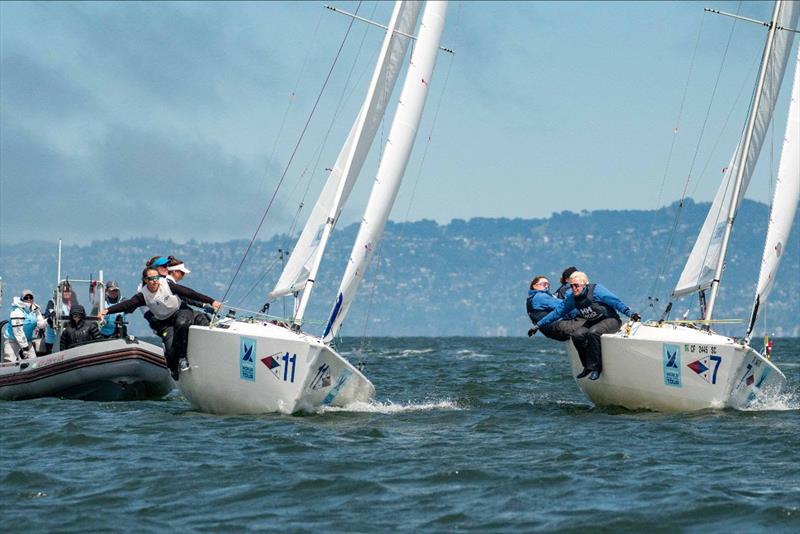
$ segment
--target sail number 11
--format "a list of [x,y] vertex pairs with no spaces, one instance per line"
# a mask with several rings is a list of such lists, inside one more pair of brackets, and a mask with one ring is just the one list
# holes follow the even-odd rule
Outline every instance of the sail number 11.
[[[283,369],[283,380],[293,383],[295,379],[296,354],[292,354],[290,358],[288,351],[281,358],[284,364]],[[289,365],[291,362],[291,373],[289,376]]]

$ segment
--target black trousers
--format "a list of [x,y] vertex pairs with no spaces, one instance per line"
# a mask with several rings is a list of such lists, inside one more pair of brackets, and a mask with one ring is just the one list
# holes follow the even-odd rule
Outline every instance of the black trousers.
[[170,371],[177,372],[179,360],[186,356],[188,341],[189,327],[193,324],[195,317],[195,312],[188,308],[182,308],[166,319],[159,319],[153,316],[149,320],[150,325],[162,340],[164,347],[164,352],[168,367]]
[[557,321],[539,329],[545,337],[559,341],[568,341],[571,337],[571,335],[584,325],[586,319],[580,318]]
[[602,334],[611,333],[618,331],[622,323],[618,317],[613,318],[606,318],[594,321],[588,321],[582,326],[576,329],[571,335],[571,339],[578,353],[584,368],[594,371],[602,371],[601,338]]

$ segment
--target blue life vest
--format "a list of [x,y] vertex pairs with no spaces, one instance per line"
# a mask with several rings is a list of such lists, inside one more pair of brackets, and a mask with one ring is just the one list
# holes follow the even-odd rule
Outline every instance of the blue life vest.
[[[106,322],[99,331],[104,337],[109,337],[115,333],[116,327],[116,320],[118,316],[125,315],[121,312],[114,314],[108,314],[104,317]],[[105,301],[105,309],[113,305]]]
[[[57,337],[56,332],[54,328],[48,324],[45,330],[45,342],[48,344],[55,344]],[[60,314],[62,318],[69,318],[70,308],[62,300],[62,309]],[[56,319],[56,314],[54,309],[53,312],[53,316],[52,320],[55,321]]]
[[[23,312],[24,316],[24,321],[22,326],[26,337],[30,342],[33,338],[34,332],[37,326],[37,316],[31,309],[24,307],[17,307],[15,308]],[[15,338],[10,320],[6,325],[6,335],[8,339],[13,339]]]
[[613,307],[598,301],[594,299],[594,291],[596,284],[589,284],[584,292],[579,295],[574,295],[574,300],[575,306],[578,311],[579,316],[584,318],[588,321],[597,321],[608,318],[615,318],[619,319],[619,315]]

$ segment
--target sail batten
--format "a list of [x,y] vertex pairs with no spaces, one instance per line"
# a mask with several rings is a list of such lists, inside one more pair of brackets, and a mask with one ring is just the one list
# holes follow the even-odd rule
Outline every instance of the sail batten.
[[385,148],[361,224],[327,325],[323,336],[325,341],[330,341],[337,333],[348,312],[360,282],[364,275],[383,232],[394,202],[411,153],[428,93],[437,56],[447,10],[447,1],[427,2],[423,15],[416,46],[412,56]]
[[[781,86],[792,45],[794,32],[778,28],[795,28],[800,10],[800,2],[778,2],[772,27],[766,45],[759,76],[762,80],[760,93],[756,90],[748,123],[753,125],[744,130],[693,248],[672,294],[673,298],[684,296],[719,284],[731,226],[743,199],[767,133]],[[712,292],[707,318],[711,315],[716,292]]]
[[413,32],[420,9],[419,3],[414,1],[398,1],[395,5],[367,94],[361,108],[318,199],[275,287],[269,295],[270,299],[302,292],[301,299],[296,308],[295,322],[301,321],[309,296],[312,282],[318,268],[328,239],[366,159],[379,126],[382,120],[401,69],[410,39],[404,35]]

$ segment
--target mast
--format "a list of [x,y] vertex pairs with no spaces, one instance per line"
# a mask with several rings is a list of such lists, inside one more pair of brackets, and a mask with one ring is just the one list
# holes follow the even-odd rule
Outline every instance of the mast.
[[437,57],[447,9],[447,1],[426,2],[416,46],[412,55],[384,152],[351,254],[337,294],[336,300],[323,336],[327,343],[338,333],[382,234],[393,205],[411,153],[423,111]]

